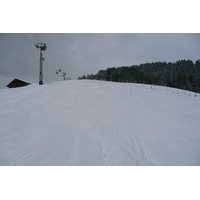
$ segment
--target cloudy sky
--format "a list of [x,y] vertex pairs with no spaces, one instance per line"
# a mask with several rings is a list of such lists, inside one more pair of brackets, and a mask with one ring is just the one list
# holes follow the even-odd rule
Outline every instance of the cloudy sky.
[[78,79],[79,76],[90,74],[96,74],[99,70],[111,67],[128,66],[149,62],[155,62],[159,61],[174,62],[180,59],[189,59],[195,62],[196,60],[200,59],[200,34],[178,33],[142,33],[83,33],[48,33],[44,34],[42,33],[34,34],[28,33],[24,34],[16,33],[0,33],[0,88],[5,88],[7,84],[15,78],[22,79],[36,83],[39,83],[39,50],[33,45],[42,42],[47,44],[47,50],[44,56],[45,58],[43,75],[44,79],[44,83],[54,82],[63,80],[62,74],[56,74],[56,70],[60,68],[67,73],[67,77],[74,79]]

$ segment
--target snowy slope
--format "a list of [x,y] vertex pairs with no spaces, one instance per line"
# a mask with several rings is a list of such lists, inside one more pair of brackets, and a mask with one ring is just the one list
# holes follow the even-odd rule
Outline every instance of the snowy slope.
[[47,84],[42,86],[36,85],[13,89],[0,89],[0,165],[21,165],[25,166],[29,165],[34,166],[43,165],[47,166],[51,165],[55,166],[66,165],[85,165],[89,166],[98,165],[154,165],[160,166],[163,165],[200,165],[200,94],[195,97],[194,93],[176,89],[138,84],[106,82],[102,81],[82,80],[69,81]]

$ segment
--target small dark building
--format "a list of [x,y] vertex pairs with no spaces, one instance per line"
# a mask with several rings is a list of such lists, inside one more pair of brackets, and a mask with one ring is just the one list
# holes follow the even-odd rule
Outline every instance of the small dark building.
[[26,86],[30,84],[32,84],[25,81],[18,79],[15,78],[14,80],[10,82],[7,86],[9,88],[13,88]]

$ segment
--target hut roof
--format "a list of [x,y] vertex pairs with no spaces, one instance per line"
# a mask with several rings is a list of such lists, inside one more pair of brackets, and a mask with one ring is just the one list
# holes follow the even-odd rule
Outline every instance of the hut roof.
[[9,88],[13,88],[26,86],[32,83],[28,82],[26,82],[26,81],[15,78],[14,80],[10,82],[7,86]]

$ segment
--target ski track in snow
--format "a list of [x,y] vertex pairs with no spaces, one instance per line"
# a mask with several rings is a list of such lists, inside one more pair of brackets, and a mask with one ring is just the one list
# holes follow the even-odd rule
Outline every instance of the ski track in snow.
[[35,85],[22,88],[11,89],[4,89],[0,91],[0,118],[2,125],[0,128],[0,165],[13,165],[60,166],[64,165],[79,166],[91,166],[95,165],[106,166],[120,166],[124,165],[128,166],[181,165],[200,165],[200,127],[199,123],[200,119],[200,95],[198,94],[196,98],[192,97],[192,92],[187,92],[190,96],[186,95],[186,91],[158,86],[153,87],[148,85],[124,83],[118,83],[99,81],[69,81],[40,86]]

